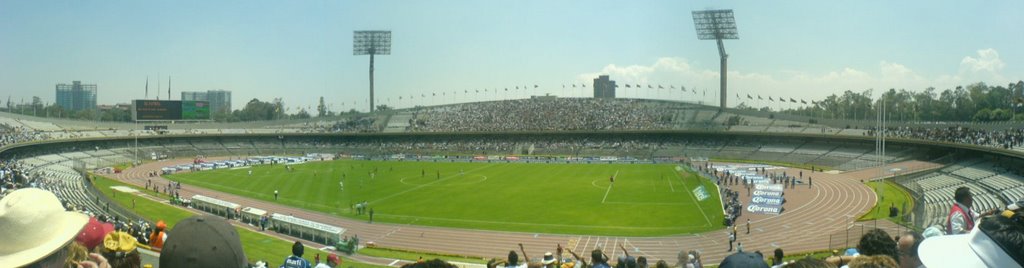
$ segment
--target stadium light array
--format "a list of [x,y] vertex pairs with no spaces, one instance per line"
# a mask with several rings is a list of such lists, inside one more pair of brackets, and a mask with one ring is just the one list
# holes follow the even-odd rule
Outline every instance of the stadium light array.
[[373,76],[374,70],[374,55],[390,55],[391,49],[391,31],[354,31],[353,44],[353,54],[357,56],[360,55],[370,55],[370,65],[369,69],[370,87],[370,96],[369,100],[370,108],[370,112],[374,112],[374,80]]
[[739,39],[733,12],[732,10],[706,10],[704,11],[693,11],[692,14],[697,35],[699,40],[716,40],[720,56],[720,108],[727,108],[727,61],[728,55],[725,51],[723,39]]

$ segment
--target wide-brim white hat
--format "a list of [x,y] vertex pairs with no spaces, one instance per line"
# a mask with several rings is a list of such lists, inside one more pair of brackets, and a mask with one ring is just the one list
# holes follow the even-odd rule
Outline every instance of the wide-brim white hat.
[[63,247],[77,236],[79,232],[88,221],[88,217],[81,213],[65,211],[60,202],[54,194],[44,190],[33,188],[25,188],[12,192],[0,201],[0,237],[4,238],[0,246],[0,262],[5,266],[18,267],[28,265],[52,254]]
[[966,234],[938,236],[925,239],[918,248],[918,255],[924,265],[928,267],[993,267],[1006,268],[1021,267],[994,241],[976,226],[971,232]]

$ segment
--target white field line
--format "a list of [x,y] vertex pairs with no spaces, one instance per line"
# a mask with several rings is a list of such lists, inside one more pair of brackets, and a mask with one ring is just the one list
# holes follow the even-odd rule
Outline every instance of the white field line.
[[[692,193],[687,193],[685,194],[692,198],[691,199],[697,207],[698,209],[701,213],[705,220],[708,225],[712,224],[710,220],[700,205],[700,204],[695,198]],[[683,185],[685,186],[685,181],[682,177],[678,172],[674,172],[673,174],[682,181],[683,181]],[[698,181],[698,185],[699,187],[699,183]]]
[[671,180],[668,178],[665,179],[669,182],[669,183],[671,190],[671,192],[675,192],[674,187]]
[[[602,198],[602,203],[605,203],[606,200],[608,195],[614,184],[613,182],[612,182],[607,189],[606,194],[605,193],[603,200]],[[617,178],[617,174],[619,173],[618,169],[615,174],[612,177],[613,181],[616,176]]]

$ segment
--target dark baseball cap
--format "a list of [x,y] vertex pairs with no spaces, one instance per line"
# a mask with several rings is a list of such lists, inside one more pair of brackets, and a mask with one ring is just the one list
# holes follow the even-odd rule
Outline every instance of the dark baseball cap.
[[757,254],[745,252],[738,252],[728,256],[720,263],[719,268],[737,268],[757,267],[770,268],[767,264],[763,259],[763,257]]
[[239,236],[234,227],[219,217],[204,215],[190,217],[180,222],[169,232],[159,260],[160,267],[193,267],[197,268],[212,267],[248,267],[247,260],[241,244]]

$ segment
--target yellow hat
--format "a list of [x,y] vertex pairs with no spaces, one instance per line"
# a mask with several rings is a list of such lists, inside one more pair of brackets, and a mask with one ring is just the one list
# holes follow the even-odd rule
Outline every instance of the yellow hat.
[[134,237],[127,233],[120,231],[115,232],[108,233],[104,238],[103,244],[105,250],[111,252],[131,252],[136,250],[137,245],[137,241]]

